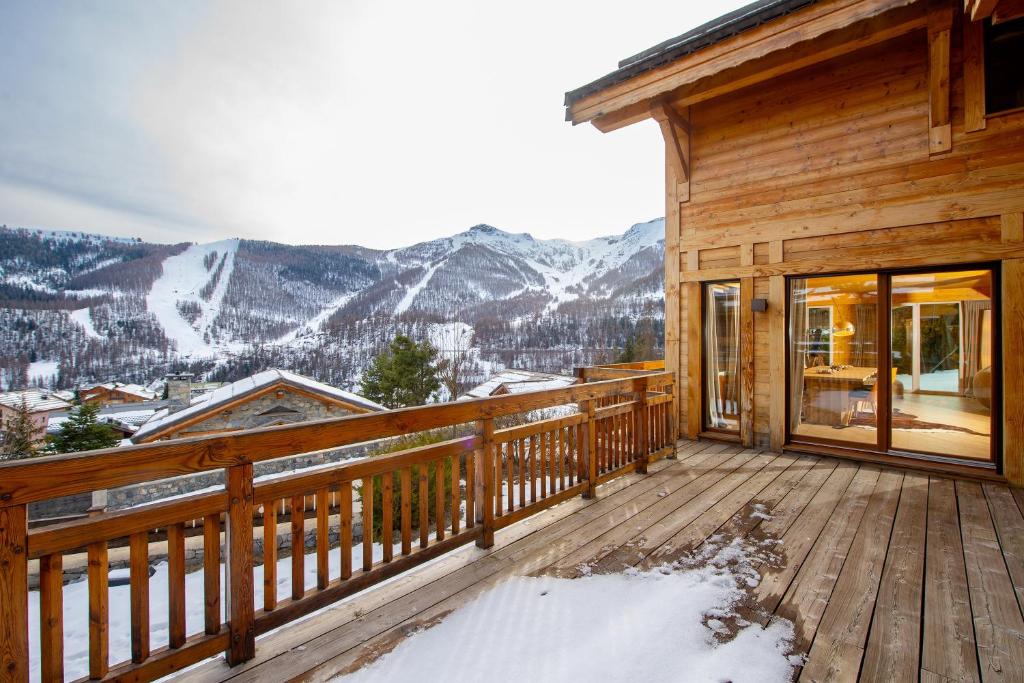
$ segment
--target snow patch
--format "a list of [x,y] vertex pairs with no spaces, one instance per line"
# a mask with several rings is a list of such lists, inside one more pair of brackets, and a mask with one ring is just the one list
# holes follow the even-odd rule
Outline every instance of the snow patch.
[[77,309],[69,313],[71,320],[83,327],[88,337],[96,339],[103,339],[104,337],[97,332],[91,317],[90,310],[87,306],[87,308]]

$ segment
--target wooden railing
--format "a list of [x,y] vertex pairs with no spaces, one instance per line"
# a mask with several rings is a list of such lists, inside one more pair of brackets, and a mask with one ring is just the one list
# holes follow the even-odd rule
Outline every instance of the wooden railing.
[[[87,561],[88,667],[84,680],[152,680],[223,651],[232,665],[254,657],[257,636],[471,541],[489,548],[496,530],[576,495],[595,496],[597,484],[631,471],[645,472],[649,462],[674,453],[673,376],[664,372],[581,384],[561,389],[427,406],[197,438],[0,464],[0,681],[25,681],[36,667],[42,681],[63,680],[65,672],[64,559],[83,553]],[[224,489],[28,530],[26,506],[35,501],[223,468]],[[439,443],[254,482],[253,462],[441,428],[464,434]],[[111,662],[109,570],[113,553],[127,554],[130,607],[130,650],[124,661]],[[166,558],[167,614],[157,616],[168,625],[166,642],[151,642],[150,561],[156,547]],[[290,584],[286,597],[279,596],[277,530],[290,526]],[[557,417],[496,430],[494,422],[557,406],[569,406]],[[187,574],[186,527],[202,526],[202,537],[190,557],[202,557],[195,574]],[[29,595],[39,603],[38,655],[29,656]],[[313,581],[307,586],[305,542],[311,533],[315,538]],[[201,623],[188,632],[187,605],[202,605]],[[29,591],[29,562],[38,560],[39,596]],[[362,548],[352,548],[358,530]]]

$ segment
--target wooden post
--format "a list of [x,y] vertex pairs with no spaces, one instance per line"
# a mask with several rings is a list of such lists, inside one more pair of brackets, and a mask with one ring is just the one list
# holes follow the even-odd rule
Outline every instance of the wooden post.
[[253,658],[255,654],[253,563],[253,468],[251,463],[229,467],[226,471],[226,488],[228,500],[226,556],[226,608],[230,637],[226,658],[231,666]]
[[594,399],[583,401],[580,409],[587,415],[587,421],[584,425],[585,470],[583,475],[587,482],[587,486],[583,493],[583,497],[589,499],[596,498],[597,464],[596,429],[596,411]]
[[475,508],[474,512],[476,521],[482,525],[482,534],[476,544],[482,548],[490,548],[494,542],[495,492],[494,452],[493,444],[494,424],[492,417],[477,421],[476,427],[477,435],[481,440],[481,446],[474,458],[475,467],[474,478],[475,494],[474,498]]
[[636,393],[637,401],[636,413],[637,417],[637,424],[638,454],[636,462],[636,473],[646,474],[649,460],[649,444],[648,397],[648,379],[637,380],[639,387]]
[[678,437],[677,417],[678,413],[677,406],[678,401],[675,382],[666,386],[665,391],[670,394],[671,398],[669,405],[670,408],[668,418],[668,433],[671,449],[669,453],[666,457],[668,459],[677,459],[676,451],[676,447],[679,436]]
[[29,681],[28,667],[28,595],[27,512],[25,504],[0,508],[0,681]]

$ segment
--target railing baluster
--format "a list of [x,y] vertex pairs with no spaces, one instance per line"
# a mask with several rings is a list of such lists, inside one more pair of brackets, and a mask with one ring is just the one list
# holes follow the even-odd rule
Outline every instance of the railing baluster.
[[526,504],[526,484],[525,480],[524,443],[524,439],[521,438],[516,440],[516,454],[518,482],[519,506],[521,510]]
[[89,544],[87,551],[88,564],[87,576],[89,599],[89,677],[95,679],[103,678],[109,670],[109,597],[108,551],[106,541]]
[[315,503],[317,519],[316,536],[317,566],[317,588],[323,591],[329,584],[329,515],[330,509],[327,488],[322,488],[316,491]]
[[543,431],[540,435],[540,443],[539,447],[540,457],[539,463],[540,473],[540,496],[543,501],[547,496],[547,452],[549,445],[549,434]]
[[263,578],[264,592],[264,610],[271,611],[277,607],[277,528],[278,524],[277,520],[278,508],[281,507],[283,513],[283,504],[281,505],[275,500],[263,504],[263,552],[264,574]]
[[434,461],[434,474],[435,496],[434,495],[436,540],[441,542],[445,537],[445,486],[444,467],[445,459]]
[[169,525],[167,529],[168,596],[169,648],[180,648],[186,641],[186,627],[185,562],[185,532],[183,523]]
[[29,647],[28,602],[27,512],[25,504],[0,508],[0,645],[0,669],[9,680],[28,680]]
[[508,499],[507,510],[510,512],[514,511],[515,507],[514,455],[514,443],[510,441],[505,444],[506,470],[507,481],[506,484],[506,490]]
[[451,506],[451,526],[453,535],[457,535],[460,530],[460,504],[461,500],[460,489],[460,478],[459,473],[460,457],[457,455],[449,459],[450,464],[450,476],[451,494],[450,498]]
[[340,519],[339,527],[340,573],[341,580],[347,580],[352,577],[353,554],[352,509],[353,504],[352,485],[351,481],[344,481],[339,484],[338,498],[339,502],[339,515]]
[[411,468],[406,467],[401,470],[400,477],[400,483],[401,507],[400,511],[401,521],[401,551],[403,555],[407,555],[411,554],[411,529],[412,501]]
[[552,451],[554,462],[554,480],[552,483],[552,494],[557,487],[559,491],[565,488],[562,481],[562,428],[556,428],[553,433],[553,447]]
[[530,488],[530,502],[535,503],[538,498],[538,490],[539,486],[538,477],[537,457],[538,447],[538,435],[535,434],[529,437],[529,466]]
[[384,562],[391,562],[393,558],[393,474],[389,472],[381,476],[382,494],[382,526],[381,539]]
[[299,494],[291,497],[290,505],[291,557],[291,596],[293,600],[300,600],[305,594],[304,560],[305,538],[305,495]]
[[374,479],[372,475],[362,478],[361,499],[362,521],[362,547],[363,553],[362,568],[365,573],[371,571],[373,566],[373,531],[374,515],[373,511],[374,491]]
[[[204,622],[205,633],[211,635],[219,632],[221,624],[220,608],[221,604],[220,575],[220,514],[215,514],[206,515],[203,521]],[[264,547],[266,547],[266,537],[264,537]],[[264,519],[266,525],[266,515]]]
[[142,663],[150,654],[149,582],[148,563],[148,532],[141,532],[130,535],[130,585],[131,607],[131,655],[133,663]]
[[465,460],[466,488],[465,494],[466,498],[466,510],[465,519],[467,530],[476,526],[475,506],[475,500],[476,490],[474,478],[475,476],[475,454],[467,451]]
[[63,667],[63,629],[62,556],[59,552],[42,557],[39,561],[40,609],[40,651],[41,657],[40,666],[42,681],[62,681],[64,676]]
[[417,466],[418,482],[418,507],[420,548],[427,548],[429,541],[429,508],[430,504],[429,495],[429,489],[428,468],[425,463]]
[[255,642],[253,582],[253,470],[251,462],[227,468],[226,489],[228,499],[226,577],[225,595],[230,637],[227,660],[232,666],[255,657]]

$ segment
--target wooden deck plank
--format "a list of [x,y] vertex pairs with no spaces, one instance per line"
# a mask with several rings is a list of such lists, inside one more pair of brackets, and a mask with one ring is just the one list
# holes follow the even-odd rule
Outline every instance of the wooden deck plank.
[[[782,544],[776,549],[782,552],[784,560],[781,566],[761,566],[762,580],[753,590],[754,601],[769,615],[774,612],[803,563],[822,530],[828,524],[833,512],[858,474],[859,466],[844,462],[837,467],[800,515],[781,538]],[[773,520],[761,525],[763,531]]]
[[800,678],[801,681],[854,680],[859,672],[886,556],[904,477],[902,472],[887,470],[881,474],[847,558],[843,565],[818,627]]
[[921,618],[928,504],[928,476],[915,473],[907,473],[904,478],[902,489],[880,583],[860,676],[867,680],[913,680],[919,675]]
[[[868,505],[880,477],[880,470],[874,467],[860,467],[853,480],[814,543],[775,610],[775,614],[794,623],[796,631],[796,644],[799,651],[808,651],[813,638]],[[789,552],[784,544],[783,553]],[[796,565],[790,560],[786,565]]]
[[[631,519],[629,524],[620,524],[569,554],[548,568],[550,572],[563,577],[580,576],[582,566],[597,566],[604,557],[632,541],[639,541],[634,547],[656,547],[678,527],[677,520],[682,516],[698,515],[726,492],[764,467],[775,456],[757,455],[755,451],[743,451],[706,473],[685,483],[677,489],[664,495],[665,491],[656,491],[651,505]],[[610,572],[623,569],[622,563],[612,559]]]
[[999,545],[1013,584],[1019,606],[1024,614],[1024,516],[1017,506],[1009,487],[986,482],[984,489],[996,531]]
[[979,673],[963,549],[960,533],[953,480],[931,477],[929,485],[925,580],[924,625],[921,666],[923,678],[925,672],[960,681],[979,681]]
[[980,483],[957,481],[956,488],[975,637],[977,641],[977,654],[983,681],[1024,681],[1024,619],[1015,600],[1007,599],[1015,593],[1004,561],[992,519]]

